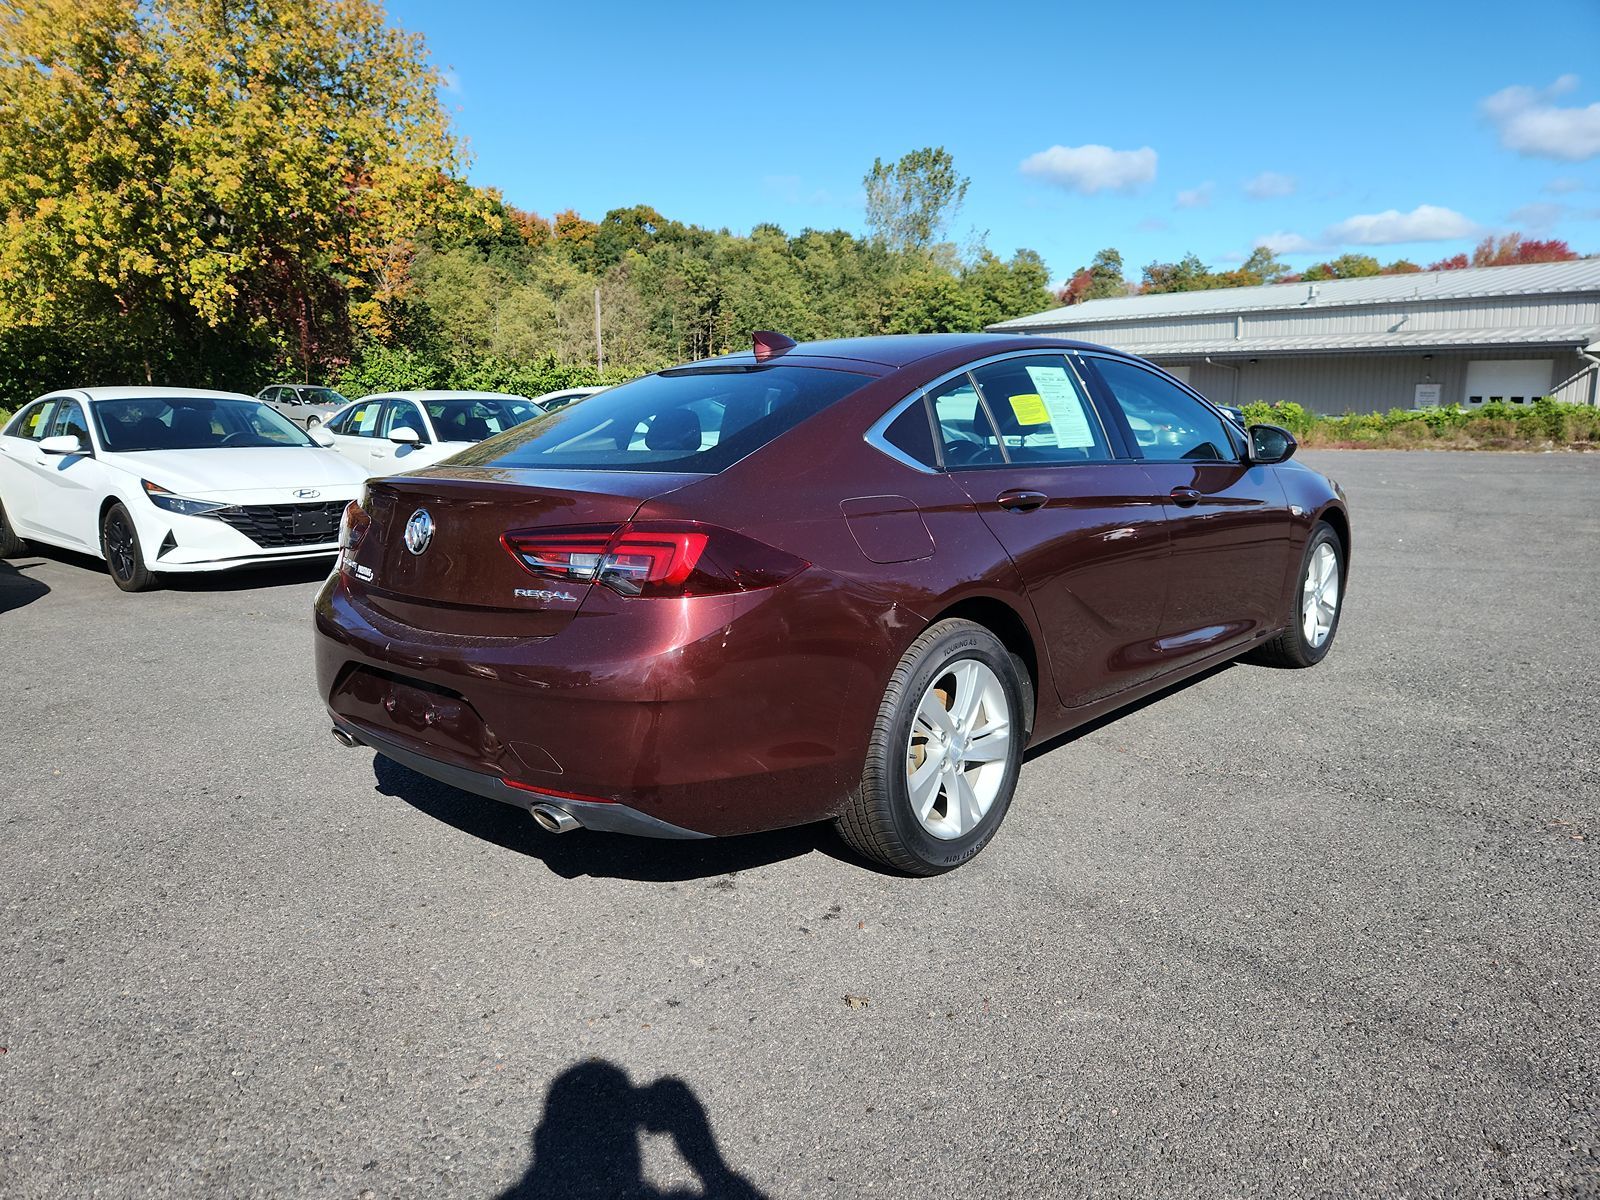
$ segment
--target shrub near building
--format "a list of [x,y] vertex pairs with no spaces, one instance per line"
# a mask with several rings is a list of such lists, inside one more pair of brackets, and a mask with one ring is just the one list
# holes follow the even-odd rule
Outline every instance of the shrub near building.
[[1498,449],[1542,449],[1552,446],[1600,449],[1600,409],[1563,403],[1544,396],[1525,408],[1492,402],[1472,411],[1455,406],[1416,410],[1392,409],[1385,413],[1315,416],[1294,402],[1253,403],[1243,407],[1247,423],[1268,423],[1286,427],[1307,447]]

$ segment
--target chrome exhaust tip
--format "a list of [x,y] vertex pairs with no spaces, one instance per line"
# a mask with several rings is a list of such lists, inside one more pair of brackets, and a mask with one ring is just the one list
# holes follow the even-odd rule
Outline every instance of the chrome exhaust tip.
[[568,833],[583,827],[576,817],[569,812],[553,805],[539,803],[529,807],[530,814],[539,827],[549,833],[556,834]]
[[348,748],[355,748],[362,745],[361,741],[348,731],[336,726],[331,731],[333,737],[342,745]]

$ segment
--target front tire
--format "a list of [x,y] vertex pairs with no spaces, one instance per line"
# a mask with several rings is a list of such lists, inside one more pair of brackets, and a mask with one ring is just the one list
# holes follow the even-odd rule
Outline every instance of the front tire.
[[148,590],[156,584],[155,576],[145,564],[142,549],[132,517],[119,501],[106,510],[101,522],[101,549],[113,581],[119,589],[129,593]]
[[1342,612],[1344,573],[1343,548],[1336,532],[1325,522],[1317,522],[1305,550],[1283,630],[1279,635],[1253,650],[1246,657],[1251,661],[1263,665],[1294,669],[1314,666],[1326,656],[1333,642]]
[[28,552],[27,542],[16,533],[10,523],[2,503],[0,503],[0,559],[22,556]]
[[951,870],[975,857],[991,840],[1008,810],[1016,785],[1026,740],[1025,689],[1015,658],[989,630],[971,621],[952,619],[934,624],[911,645],[892,675],[874,727],[863,779],[836,822],[842,838],[864,856],[911,875],[932,875]]

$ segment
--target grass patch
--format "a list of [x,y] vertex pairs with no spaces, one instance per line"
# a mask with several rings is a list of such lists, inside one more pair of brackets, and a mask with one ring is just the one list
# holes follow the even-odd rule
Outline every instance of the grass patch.
[[1312,448],[1348,448],[1493,450],[1600,449],[1600,408],[1563,403],[1544,396],[1525,408],[1493,402],[1471,412],[1458,406],[1420,410],[1391,409],[1386,413],[1317,416],[1294,402],[1256,402],[1243,407],[1247,423],[1277,424],[1289,429],[1304,446]]

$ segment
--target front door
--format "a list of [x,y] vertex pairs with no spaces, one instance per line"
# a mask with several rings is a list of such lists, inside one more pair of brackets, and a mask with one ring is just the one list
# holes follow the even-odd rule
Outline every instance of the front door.
[[1136,462],[1118,460],[1078,377],[1060,353],[999,360],[949,381],[931,392],[947,472],[968,496],[1021,573],[1046,645],[1045,649],[1060,701],[1069,708],[1088,704],[1141,682],[1156,670],[1150,651],[1162,615],[1168,547],[1163,504]]
[[1167,666],[1177,667],[1227,647],[1252,641],[1259,632],[1282,624],[1291,532],[1286,494],[1273,466],[1253,465],[1242,459],[1242,434],[1232,433],[1226,420],[1168,378],[1126,360],[1084,354],[1080,362],[1100,383],[1109,419],[1121,422],[1125,439],[1136,448],[1153,493],[1165,498],[1172,539],[1170,576],[1156,649]]

